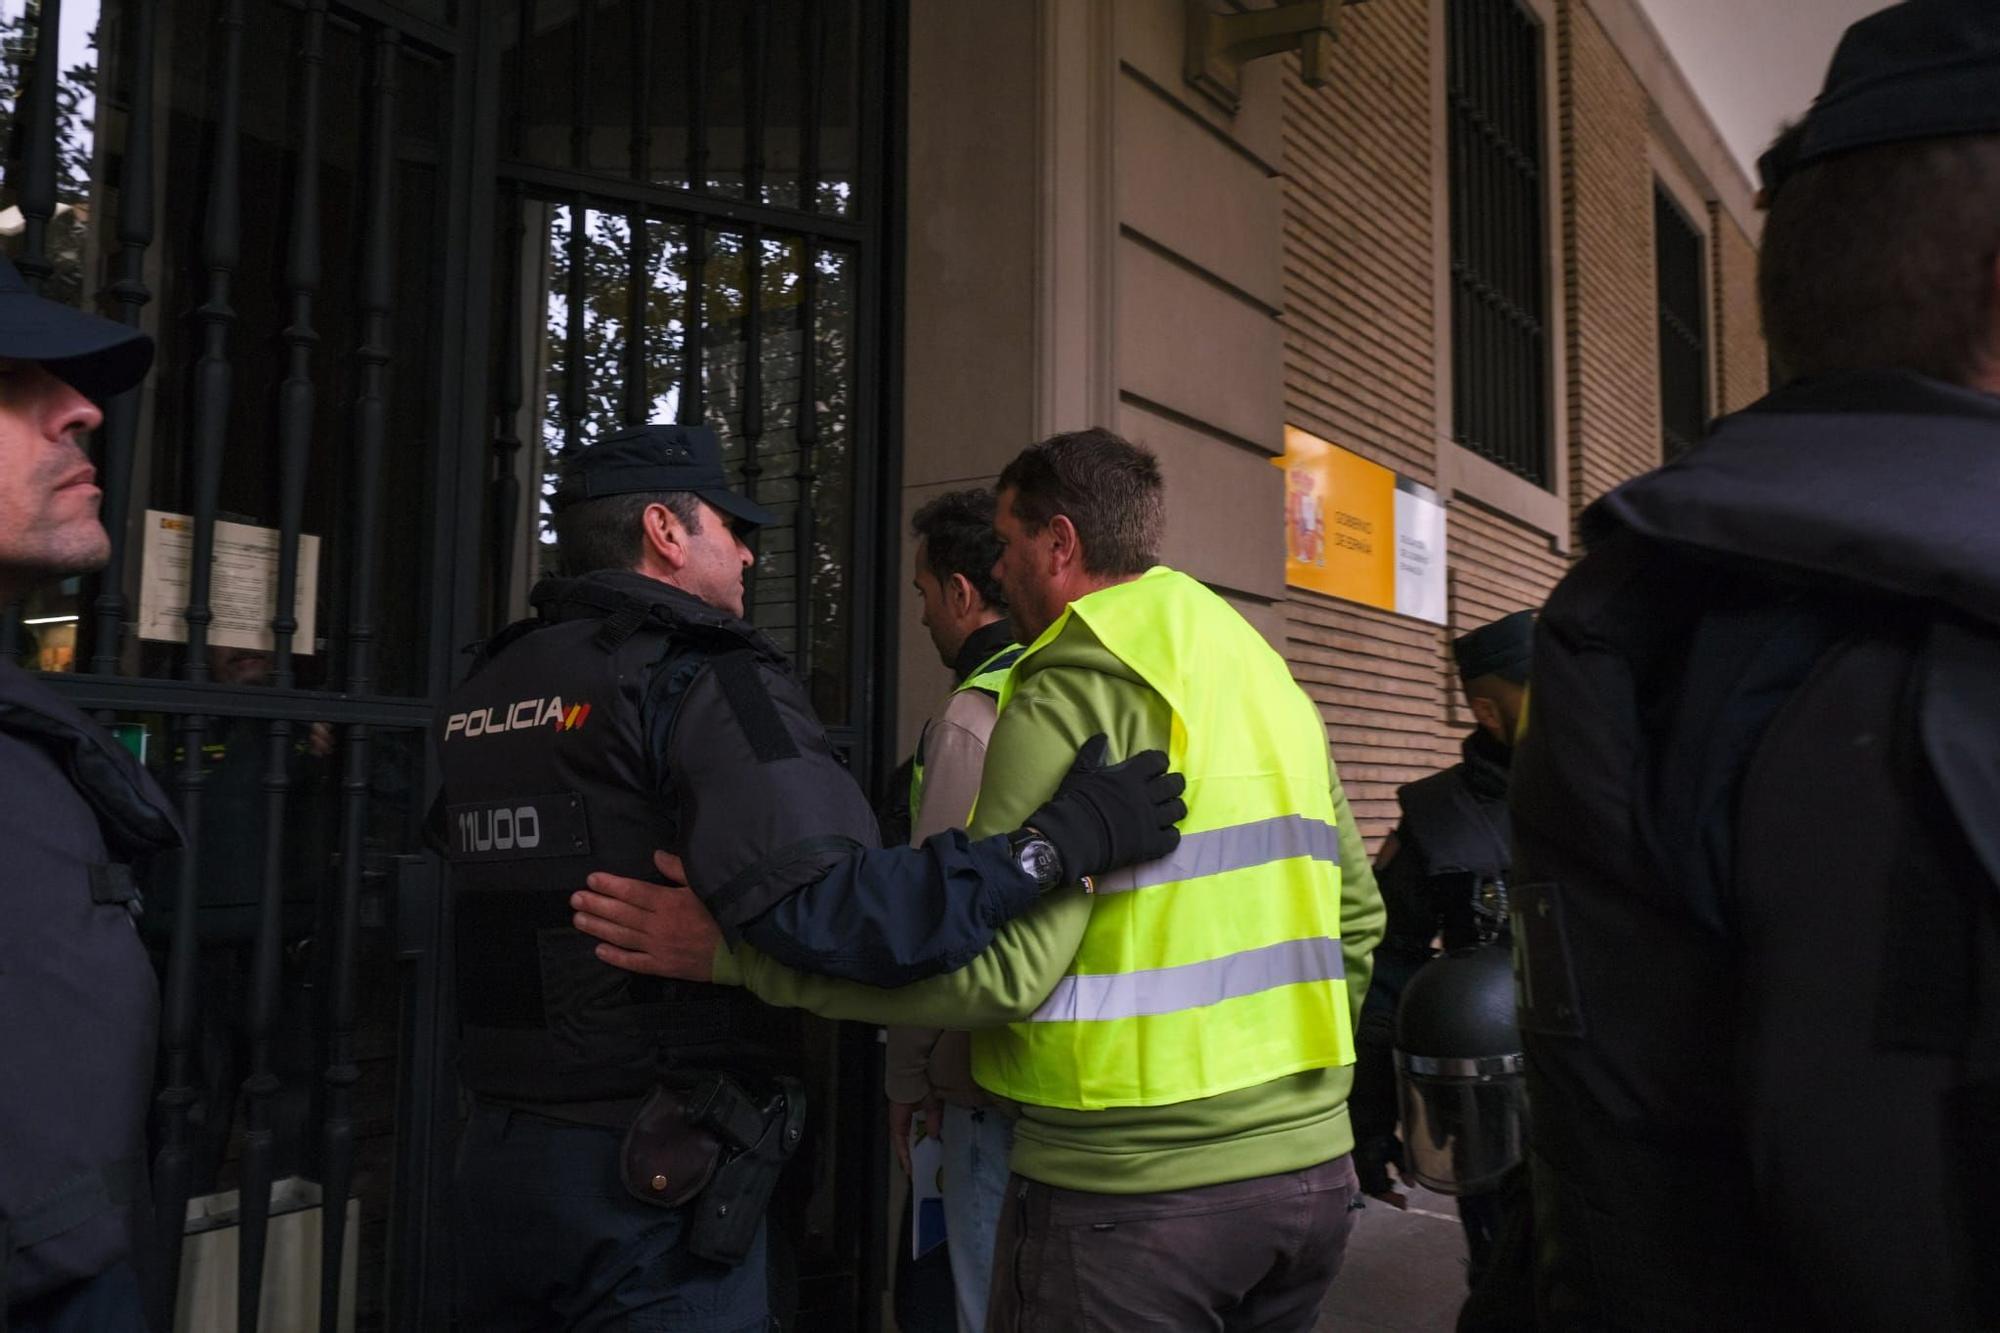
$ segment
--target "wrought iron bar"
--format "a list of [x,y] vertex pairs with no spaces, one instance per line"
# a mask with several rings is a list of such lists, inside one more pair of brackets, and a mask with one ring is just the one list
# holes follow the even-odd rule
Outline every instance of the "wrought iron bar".
[[[789,207],[775,207],[733,197],[682,192],[672,200],[671,209],[677,214],[701,219],[717,227],[746,226],[755,221],[778,230],[795,230],[805,223],[819,237],[857,246],[871,242],[871,234],[865,224],[825,213],[810,218]],[[512,159],[499,162],[500,173],[537,191],[561,196],[582,191],[603,206],[616,205],[651,208],[661,203],[661,191],[619,175],[592,174],[568,167]]]
[[588,372],[585,363],[585,308],[588,297],[587,273],[588,251],[588,210],[586,198],[578,193],[569,204],[569,233],[566,245],[567,258],[565,352],[565,374],[563,398],[565,451],[573,455],[583,444],[583,427],[587,404]]
[[818,342],[815,334],[819,253],[810,238],[801,237],[802,266],[801,299],[798,316],[800,343],[797,405],[793,424],[797,451],[794,516],[795,616],[795,665],[800,679],[809,679],[811,648],[812,545],[816,539],[813,491],[816,479],[814,450],[819,441],[817,389]]
[[646,181],[649,172],[653,145],[650,75],[652,56],[654,6],[647,0],[628,0],[628,20],[630,28],[630,91],[632,114],[629,173],[635,181]]
[[587,172],[591,166],[591,150],[594,82],[592,76],[592,18],[596,0],[582,0],[575,7],[571,73],[572,115],[570,150],[571,166]]
[[765,102],[765,69],[768,58],[766,10],[762,3],[751,3],[744,11],[745,29],[744,52],[744,198],[760,203],[766,202],[763,187],[766,107]]
[[[628,233],[627,313],[625,334],[623,419],[629,425],[643,424],[648,418],[647,356],[649,263],[646,213],[634,209],[626,214]],[[645,180],[651,158],[652,136],[649,110],[649,75],[652,40],[652,6],[644,0],[630,0],[628,11],[630,27],[630,95],[632,111],[628,172],[635,181]]]
[[17,198],[24,225],[21,248],[15,260],[18,269],[34,290],[40,292],[55,268],[47,253],[47,230],[57,207],[57,95],[60,76],[59,43],[61,0],[40,0],[36,15],[35,51],[31,67],[22,182]]
[[706,258],[707,239],[705,227],[698,221],[690,224],[688,230],[688,271],[683,327],[685,336],[683,375],[679,406],[680,424],[699,425],[704,421],[703,346],[705,339]]
[[[355,352],[358,386],[354,411],[356,499],[346,687],[363,694],[373,686],[379,493],[387,429],[387,387],[396,242],[395,211],[397,64],[401,53],[397,31],[383,24],[374,33],[370,96],[373,102],[359,298],[361,341]],[[354,1151],[353,1088],[359,1076],[354,1053],[358,919],[368,814],[371,738],[367,724],[350,725],[343,740],[340,894],[330,986],[322,1222],[320,1333],[335,1333],[339,1319],[346,1205],[351,1193]]]
[[[129,67],[127,129],[118,206],[118,277],[107,287],[121,321],[137,328],[152,297],[145,275],[146,257],[154,232],[153,164],[154,156],[153,64],[157,6],[137,0],[126,9],[131,29],[125,59]],[[143,390],[136,386],[107,401],[101,434],[102,519],[113,539],[114,555],[99,577],[94,605],[96,620],[91,670],[108,675],[119,670],[125,609],[123,578],[135,443]]]
[[310,716],[337,724],[365,722],[385,729],[421,730],[429,724],[431,704],[394,696],[363,696],[315,690],[265,688],[250,690],[218,683],[159,679],[108,678],[77,674],[56,682],[64,698],[83,710],[96,710],[179,713],[197,710],[211,719],[222,717],[262,719]]
[[642,425],[647,420],[649,404],[647,385],[647,324],[648,266],[647,219],[643,213],[626,214],[628,233],[628,269],[625,344],[623,354],[625,379],[623,397],[623,419],[627,425]]
[[802,23],[801,140],[799,198],[798,206],[803,212],[816,213],[819,208],[819,163],[821,148],[822,55],[825,36],[825,19],[822,0],[803,0],[804,11]]
[[[587,405],[588,374],[584,359],[585,310],[588,297],[587,270],[589,242],[588,225],[589,211],[587,197],[579,190],[571,196],[570,229],[567,246],[567,317],[565,335],[565,379],[563,404],[566,450],[572,454],[582,446],[584,421]],[[590,170],[591,100],[590,37],[592,4],[587,0],[576,9],[571,76],[572,89],[571,168],[583,172]]]
[[[706,228],[698,219],[690,223],[688,231],[688,272],[684,318],[683,371],[678,413],[681,424],[701,424],[704,418],[703,345],[705,340]],[[688,9],[688,188],[691,193],[706,194],[709,188],[708,170],[707,65],[710,21],[707,0],[691,0]]]
[[[743,448],[741,475],[745,495],[754,501],[757,497],[760,479],[764,470],[758,456],[765,428],[762,365],[763,344],[762,319],[763,238],[761,229],[753,226],[742,241],[745,256],[743,266],[744,336],[739,423]],[[754,610],[756,579],[744,580],[745,618]],[[755,551],[756,538],[753,532],[750,541]]]
[[[739,421],[743,450],[741,473],[745,494],[755,500],[763,468],[758,456],[764,431],[762,310],[763,234],[761,226],[753,223],[741,240],[744,258],[742,267],[744,348]],[[752,4],[745,10],[744,73],[744,196],[753,202],[764,203],[765,65],[769,55],[764,5]],[[756,579],[745,579],[745,617],[754,613]]]
[[519,417],[524,398],[524,360],[522,352],[522,304],[519,293],[524,259],[526,197],[517,184],[505,194],[507,215],[501,248],[502,310],[496,409],[492,442],[493,470],[489,499],[493,548],[491,568],[492,602],[490,624],[496,628],[508,621],[511,611],[511,577],[521,501],[517,470],[522,441],[519,431]]
[[[205,301],[195,312],[203,349],[195,369],[193,417],[194,491],[184,679],[196,685],[208,681],[207,645],[215,515],[227,431],[232,375],[228,342],[236,316],[230,304],[230,287],[239,259],[239,127],[244,0],[228,0],[217,22],[222,53],[213,136],[212,171],[204,213],[202,246],[207,282]],[[188,1115],[199,1094],[194,1046],[198,895],[201,881],[201,821],[207,717],[191,712],[176,727],[182,749],[178,781],[183,822],[192,841],[181,857],[163,1026],[166,1078],[158,1098],[163,1120],[163,1145],[156,1164],[155,1205],[161,1245],[154,1321],[169,1313],[179,1266],[186,1203],[193,1179]]]
[[[320,108],[326,0],[308,0],[299,22],[299,126],[292,195],[293,215],[286,262],[290,317],[281,334],[289,364],[279,391],[277,432],[279,463],[279,547],[273,621],[273,684],[288,689],[294,685],[294,642],[298,627],[296,597],[300,540],[314,407],[312,356],[319,339],[314,327],[314,304],[320,280],[319,157]],[[276,1151],[271,1102],[281,1086],[273,1070],[273,1041],[277,1023],[282,913],[287,880],[284,851],[295,722],[283,717],[266,723],[266,751],[263,877],[246,1025],[251,1069],[243,1087],[246,1131],[241,1166],[238,1307],[238,1333],[254,1333],[259,1325],[270,1194]]]
[[709,186],[707,171],[710,151],[707,130],[707,57],[710,22],[706,0],[691,0],[688,11],[687,45],[689,62],[688,95],[688,151],[687,155],[688,189],[696,193],[707,193]]
[[[495,629],[507,622],[511,614],[511,575],[522,499],[518,471],[522,441],[518,419],[526,395],[520,287],[525,267],[525,215],[527,195],[515,179],[507,184],[503,196],[506,220],[502,232],[500,276],[502,307],[494,427],[491,443],[493,472],[488,497],[492,548],[490,567],[491,606],[489,622]],[[534,0],[520,0],[515,60],[516,80],[510,105],[509,126],[510,151],[517,159],[525,153],[527,100],[534,29]]]

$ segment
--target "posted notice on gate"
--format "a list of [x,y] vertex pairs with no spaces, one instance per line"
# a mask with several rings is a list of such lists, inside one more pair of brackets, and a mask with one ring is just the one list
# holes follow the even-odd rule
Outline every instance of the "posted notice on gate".
[[1286,475],[1287,584],[1441,625],[1448,622],[1446,590],[1446,519],[1444,506],[1430,488],[1301,429],[1287,426],[1285,456],[1273,461]]
[[[280,533],[278,529],[219,520],[214,523],[214,547],[211,567],[210,600],[213,616],[206,639],[212,646],[271,651],[276,646],[270,623],[275,614]],[[146,511],[137,633],[143,639],[185,643],[194,524],[190,516],[150,509]],[[312,534],[300,534],[294,612],[299,627],[293,639],[294,653],[312,655],[315,641],[320,537]]]

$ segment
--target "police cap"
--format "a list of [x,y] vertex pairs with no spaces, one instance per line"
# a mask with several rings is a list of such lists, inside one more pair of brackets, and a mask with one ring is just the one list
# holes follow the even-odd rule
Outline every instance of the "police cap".
[[712,428],[653,424],[627,429],[600,439],[575,453],[565,466],[563,478],[550,504],[558,512],[576,503],[621,494],[669,492],[691,492],[740,524],[756,528],[776,522],[773,513],[727,487],[720,443]]
[[1758,169],[1767,196],[1801,167],[1842,152],[1903,141],[2000,132],[2000,5],[1991,0],[1904,0],[1849,26],[1834,54],[1823,89],[1802,121],[1759,159]]
[[1522,610],[1473,630],[1453,641],[1453,654],[1462,684],[1484,676],[1497,675],[1516,683],[1524,683],[1528,678],[1535,622],[1532,611]]
[[100,402],[138,384],[152,364],[154,341],[135,328],[38,295],[4,256],[0,256],[0,358],[41,363],[52,373],[89,398]]

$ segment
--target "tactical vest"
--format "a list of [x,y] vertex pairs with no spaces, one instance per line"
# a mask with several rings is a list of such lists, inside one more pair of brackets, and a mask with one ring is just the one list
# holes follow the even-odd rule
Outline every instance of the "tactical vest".
[[1511,860],[1509,815],[1505,795],[1492,796],[1473,790],[1461,765],[1454,766],[1397,790],[1403,820],[1415,844],[1405,850],[1416,853],[1426,877],[1469,872],[1483,879],[1505,878]]
[[97,726],[10,663],[0,662],[0,978],[0,1052],[5,1052],[6,1082],[0,1105],[0,1308],[99,1274],[132,1257],[146,1221],[146,1119],[157,1035],[158,985],[134,924],[138,900],[130,862],[180,843],[178,826],[162,792]]
[[1076,617],[1170,707],[1170,761],[1187,779],[1183,840],[1171,856],[1098,879],[1090,919],[1067,974],[1028,1021],[973,1034],[974,1071],[981,1086],[1015,1101],[1084,1110],[1191,1101],[1354,1060],[1340,934],[1339,836],[1323,723],[1277,653],[1223,600],[1186,575],[1158,566],[1136,580],[1076,600],[1027,653],[1002,689],[1002,713],[1033,657]]
[[1476,786],[1467,760],[1397,790],[1406,840],[1400,843],[1397,855],[1413,857],[1423,882],[1421,941],[1402,941],[1421,944],[1427,954],[1430,939],[1441,929],[1446,949],[1470,946],[1480,942],[1472,916],[1472,900],[1479,884],[1507,881],[1511,858],[1511,823],[1504,792],[1484,792]]
[[[962,682],[954,688],[953,695],[975,690],[985,693],[997,700],[1007,676],[1024,651],[1022,645],[1010,643],[983,662]],[[921,823],[924,782],[924,737],[920,738],[912,764],[910,786],[910,821],[913,828]]]
[[790,1020],[740,989],[638,976],[597,960],[594,939],[573,928],[569,897],[593,870],[657,881],[653,850],[681,851],[676,822],[642,724],[642,703],[655,674],[725,657],[749,665],[758,657],[783,661],[778,649],[747,625],[635,578],[609,582],[595,576],[538,587],[539,618],[509,627],[489,645],[489,656],[443,704],[434,730],[443,773],[440,833],[452,863],[462,1079],[471,1092],[501,1100],[578,1102],[633,1097],[676,1070],[733,1069],[765,1061],[783,1046]]

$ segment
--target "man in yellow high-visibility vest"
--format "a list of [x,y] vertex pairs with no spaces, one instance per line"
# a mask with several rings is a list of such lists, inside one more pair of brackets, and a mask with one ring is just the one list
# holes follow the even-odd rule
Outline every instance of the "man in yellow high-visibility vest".
[[[1322,721],[1278,654],[1229,604],[1190,577],[1154,563],[1165,514],[1160,470],[1152,455],[1102,430],[1061,435],[1022,452],[999,477],[997,576],[1027,651],[1004,686],[970,834],[1013,828],[1056,788],[1080,747],[1103,734],[1112,758],[1162,746],[1188,781],[1181,845],[1164,859],[1048,893],[962,970],[891,991],[801,974],[748,949],[716,950],[692,895],[596,876],[593,884],[647,904],[649,970],[743,984],[766,1001],[840,1018],[974,1028],[973,1071],[982,1087],[1019,1105],[1010,1195],[1000,1231],[988,1329],[1166,1326],[1310,1330],[1343,1255],[1357,1191],[1346,1105],[1354,1056],[1353,1025],[1385,918],[1366,855],[1327,750]],[[1021,855],[1046,857],[1048,844],[1026,836]]]

